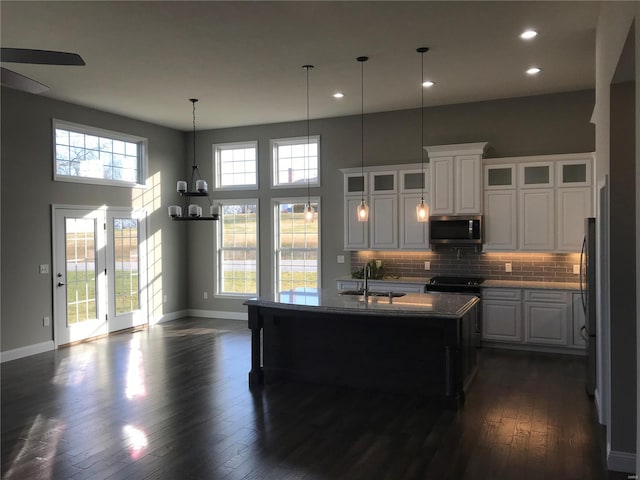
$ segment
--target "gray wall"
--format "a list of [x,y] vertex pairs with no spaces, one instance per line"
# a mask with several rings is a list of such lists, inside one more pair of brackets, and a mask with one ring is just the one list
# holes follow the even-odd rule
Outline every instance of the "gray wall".
[[[425,109],[425,145],[488,141],[491,147],[486,156],[495,157],[583,152],[593,151],[595,147],[594,128],[590,121],[594,103],[593,90],[568,93],[437,107]],[[311,195],[321,196],[322,286],[331,286],[335,278],[350,274],[349,254],[345,264],[337,264],[336,256],[343,254],[343,183],[339,168],[360,166],[360,115],[310,121],[310,134],[321,136],[321,188],[311,188]],[[211,178],[212,144],[217,143],[257,140],[259,160],[259,191],[215,193],[217,198],[235,198],[258,197],[260,204],[260,275],[261,295],[271,294],[272,270],[270,225],[271,221],[270,203],[272,198],[286,196],[306,196],[306,189],[270,190],[270,139],[306,135],[306,121],[298,122],[224,129],[198,132],[196,139],[198,164],[206,178]],[[420,162],[420,109],[414,109],[365,115],[365,166]],[[212,265],[214,254],[214,228],[207,224],[189,225],[189,248],[197,254],[190,259],[190,308],[218,311],[244,311],[241,301],[215,298],[211,294],[215,289]],[[203,299],[204,290],[210,293],[208,301]]]
[[[184,133],[87,108],[2,88],[1,147],[1,220],[1,266],[1,350],[5,351],[53,340],[53,327],[43,327],[42,316],[52,317],[52,275],[39,275],[38,264],[52,264],[51,204],[131,206],[133,190],[129,188],[89,185],[53,181],[52,138],[52,118],[59,119],[148,138],[149,175],[160,183],[144,192],[145,198],[157,197],[146,204],[149,211],[148,233],[171,247],[153,250],[152,280],[155,289],[150,296],[152,315],[187,309],[186,285],[187,271],[185,252],[187,230],[184,225],[171,223],[166,212],[166,205],[176,202],[175,179],[185,175]],[[166,305],[161,303],[162,294],[169,296]]]

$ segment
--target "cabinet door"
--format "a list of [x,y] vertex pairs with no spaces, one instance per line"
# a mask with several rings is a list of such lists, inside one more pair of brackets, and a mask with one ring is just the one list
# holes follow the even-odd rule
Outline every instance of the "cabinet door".
[[480,214],[482,208],[481,185],[481,159],[479,155],[455,156],[454,176],[455,174],[455,214]]
[[[358,222],[356,210],[361,201],[361,196],[356,197],[345,197],[344,202],[344,250],[355,250],[368,248],[369,238],[369,227],[368,222]],[[371,219],[371,211],[370,216]]]
[[344,174],[344,196],[360,196],[368,194],[367,181],[368,177],[366,171],[364,174],[360,173],[348,173]]
[[402,170],[399,172],[400,178],[400,193],[420,193],[424,192],[426,194],[429,190],[429,169],[425,164],[426,167],[407,170]]
[[591,199],[591,187],[576,187],[574,188],[561,188],[557,190],[557,223],[556,227],[557,237],[557,250],[561,251],[576,252],[580,251],[584,234],[584,219],[592,215]]
[[590,186],[592,183],[591,159],[586,159],[584,160],[570,160],[560,161],[556,163],[557,175],[556,173],[558,187],[573,187]]
[[484,168],[484,190],[516,189],[515,174],[515,164],[507,164],[505,165],[486,165]]
[[511,190],[493,190],[485,191],[484,210],[484,250],[515,250],[517,247],[517,224],[516,193],[515,189]]
[[571,324],[572,338],[572,345],[579,347],[586,347],[586,341],[580,332],[585,323],[585,314],[580,293],[572,293],[572,320]]
[[512,342],[520,342],[522,338],[521,331],[521,302],[482,299],[483,311],[482,323],[483,339],[494,341]]
[[529,302],[525,302],[524,312],[525,320],[525,339],[526,343],[548,345],[567,345],[567,304],[562,304]]
[[376,195],[371,197],[370,214],[369,218],[371,225],[371,236],[370,249],[394,249],[398,247],[398,221],[397,195]]
[[[416,207],[421,199],[421,194],[405,194],[400,196],[400,238],[399,240],[401,249],[414,249],[425,250],[429,248],[428,222],[417,222]],[[429,202],[426,198],[424,202]]]
[[431,196],[430,215],[437,215],[454,214],[453,177],[453,157],[441,157],[430,159],[430,192]]
[[554,197],[554,193],[553,189],[527,189],[519,191],[519,226],[518,230],[519,246],[521,250],[538,251],[553,251],[555,246]]
[[370,194],[388,194],[397,193],[397,171],[376,171],[369,173],[370,177]]
[[521,188],[531,189],[532,188],[548,188],[554,186],[554,175],[553,162],[527,162],[519,165],[519,173],[518,186]]

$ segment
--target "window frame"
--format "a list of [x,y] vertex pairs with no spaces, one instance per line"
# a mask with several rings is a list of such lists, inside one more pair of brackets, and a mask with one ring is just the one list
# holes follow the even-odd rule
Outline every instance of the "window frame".
[[[288,197],[272,198],[271,205],[271,224],[273,227],[272,232],[272,263],[273,267],[272,284],[272,291],[277,295],[279,292],[279,278],[280,266],[278,254],[280,250],[279,243],[280,225],[278,221],[278,212],[279,206],[283,203],[306,204],[308,200],[312,204],[317,204],[317,215],[316,220],[318,224],[317,269],[317,288],[319,291],[322,287],[321,254],[322,250],[321,245],[322,238],[321,227],[321,197],[317,196],[305,197]],[[298,250],[311,250],[309,249],[295,249]]]
[[[148,139],[143,137],[81,124],[55,118],[52,118],[52,152],[53,180],[56,181],[97,185],[142,188],[146,187],[148,167]],[[116,140],[137,144],[137,181],[114,180],[101,178],[80,176],[61,175],[57,173],[56,129],[68,130],[85,135],[100,136]]]
[[317,175],[316,182],[310,182],[283,184],[276,184],[276,180],[278,176],[279,159],[277,153],[279,145],[303,145],[307,144],[307,136],[302,136],[274,139],[270,139],[271,188],[276,189],[307,188],[307,186],[316,188],[321,186],[321,152],[320,135],[311,135],[308,137],[310,145],[314,139],[317,149]]
[[[258,198],[240,198],[238,199],[223,199],[215,200],[221,214],[220,221],[216,222],[214,235],[215,243],[214,268],[214,298],[227,298],[242,299],[253,298],[260,294],[260,238],[259,217],[260,207]],[[222,207],[233,205],[246,205],[248,204],[255,204],[256,208],[256,245],[255,249],[256,261],[256,293],[244,293],[222,292],[220,290],[222,282],[220,277],[222,272],[221,252],[233,250],[240,251],[250,251],[246,248],[222,249],[223,221]]]
[[[212,145],[212,156],[213,160],[212,164],[213,180],[213,190],[220,191],[247,190],[259,190],[259,160],[258,141],[256,140],[247,141],[218,143]],[[219,153],[220,149],[228,149],[243,148],[251,147],[255,149],[255,183],[229,186],[218,186],[219,173],[221,170],[220,166]]]

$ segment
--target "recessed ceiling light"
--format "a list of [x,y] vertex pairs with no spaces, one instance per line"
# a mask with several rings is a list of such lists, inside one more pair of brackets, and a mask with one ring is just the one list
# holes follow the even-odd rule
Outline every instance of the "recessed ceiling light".
[[344,94],[340,92],[337,92],[333,94],[333,97],[339,99],[344,97]]
[[434,82],[428,80],[422,83],[422,85],[423,87],[428,88],[433,86],[434,84]]
[[535,30],[531,29],[527,29],[520,34],[520,38],[524,40],[530,40],[536,37],[538,33]]
[[535,75],[539,73],[540,73],[541,69],[538,67],[532,67],[528,69],[527,68],[526,73],[529,75]]

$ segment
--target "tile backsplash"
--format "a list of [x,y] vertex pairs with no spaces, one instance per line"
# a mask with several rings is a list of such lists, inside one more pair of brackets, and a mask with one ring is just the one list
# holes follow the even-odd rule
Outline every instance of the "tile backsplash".
[[[386,275],[406,277],[431,277],[437,275],[465,275],[480,276],[486,279],[499,280],[573,282],[579,282],[579,275],[574,274],[574,265],[579,265],[580,253],[562,253],[478,252],[468,249],[461,249],[460,254],[453,250],[425,252],[407,251],[365,251],[351,252],[351,267],[352,271],[362,268],[367,261],[374,259],[383,261]],[[511,272],[506,272],[505,264],[511,263]],[[426,260],[430,262],[430,271],[424,268]]]

